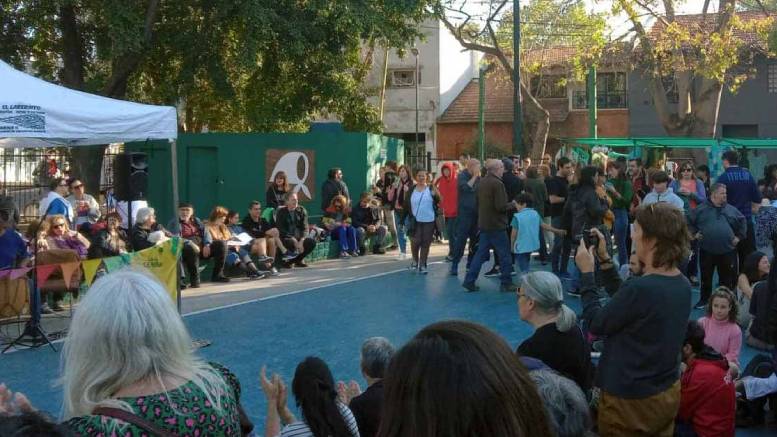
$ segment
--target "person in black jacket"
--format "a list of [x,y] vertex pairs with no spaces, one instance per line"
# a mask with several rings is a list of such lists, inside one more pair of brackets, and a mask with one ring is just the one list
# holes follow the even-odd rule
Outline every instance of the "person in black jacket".
[[152,247],[156,244],[153,242],[149,241],[149,237],[156,232],[160,232],[168,237],[173,236],[165,228],[156,221],[155,210],[152,208],[141,208],[136,215],[136,221],[132,228],[130,240],[133,251],[137,251]]
[[266,206],[270,208],[277,209],[281,206],[285,206],[285,195],[291,190],[287,181],[287,174],[283,171],[278,171],[275,176],[272,184],[268,188],[266,194]]
[[338,195],[343,195],[347,200],[350,205],[351,199],[347,187],[343,180],[342,181],[343,175],[341,168],[331,168],[328,173],[328,179],[323,183],[321,193],[322,201],[321,206],[321,210],[324,211],[329,207],[333,198]]
[[583,167],[580,173],[579,183],[574,191],[570,190],[569,199],[566,203],[564,213],[571,218],[568,231],[574,241],[580,239],[576,238],[585,230],[601,226],[605,215],[608,209],[608,204],[606,196],[600,197],[596,190],[596,184],[597,178],[603,176],[603,171],[598,167],[593,166]]
[[383,395],[384,391],[383,380],[384,375],[395,350],[389,340],[383,337],[372,337],[364,341],[361,348],[361,359],[360,366],[362,374],[369,387],[363,392],[356,381],[350,381],[348,385],[341,381],[337,383],[338,396],[341,402],[348,405],[356,420],[361,437],[372,437],[376,435],[381,421],[381,410],[383,403]]
[[[643,275],[622,283],[616,271],[604,238],[599,234],[599,245],[587,249],[582,237],[574,259],[582,275],[583,318],[590,333],[604,337],[604,347],[597,371],[596,384],[602,391],[598,414],[599,431],[601,435],[671,435],[680,404],[679,358],[691,307],[691,286],[678,267],[689,253],[690,237],[682,211],[663,203],[639,207],[636,214],[633,235],[637,258],[644,264]],[[618,289],[611,297],[597,285],[595,275],[606,287]]]
[[366,254],[367,249],[365,245],[366,238],[372,237],[372,252],[375,254],[385,254],[383,244],[388,230],[386,226],[382,224],[380,217],[380,210],[378,205],[373,203],[374,199],[371,196],[369,192],[363,192],[360,197],[360,201],[351,211],[352,226],[356,229],[359,251],[362,254]]
[[307,210],[300,205],[296,193],[291,192],[286,195],[286,207],[279,210],[276,217],[276,223],[280,236],[281,240],[286,248],[295,248],[298,255],[294,258],[287,261],[287,267],[293,265],[299,267],[307,267],[304,258],[312,252],[316,246],[316,241],[308,236],[309,223]]
[[129,244],[127,235],[119,226],[121,222],[121,216],[116,212],[111,212],[105,216],[106,223],[106,227],[98,232],[94,237],[89,248],[88,258],[92,259],[99,258],[116,256],[125,253],[129,250]]

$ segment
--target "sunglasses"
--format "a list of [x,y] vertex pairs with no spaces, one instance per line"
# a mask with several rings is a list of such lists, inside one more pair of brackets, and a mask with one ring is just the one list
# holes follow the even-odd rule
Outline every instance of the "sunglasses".
[[78,189],[83,187],[83,184],[77,184],[79,185],[74,185],[70,187],[73,189]]
[[65,224],[63,223],[55,223],[57,224],[53,224],[52,227],[56,229],[57,228],[61,228],[65,226]]
[[691,172],[694,170],[690,168],[684,168],[680,171],[684,172],[688,171]]

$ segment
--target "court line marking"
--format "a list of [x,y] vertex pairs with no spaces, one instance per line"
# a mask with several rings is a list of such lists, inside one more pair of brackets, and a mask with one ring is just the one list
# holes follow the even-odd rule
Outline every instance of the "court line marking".
[[[291,291],[284,293],[252,299],[245,301],[205,309],[182,314],[182,317],[192,316],[235,307],[242,305],[249,304],[302,293],[314,291],[334,286],[343,285],[359,281],[376,278],[402,272],[408,272],[408,268],[399,269],[345,280],[303,289]],[[429,265],[436,264],[443,264],[443,261],[430,262]]]
[[[347,284],[363,280],[376,278],[402,272],[408,272],[408,268],[399,269],[375,274],[322,285],[278,294],[220,306],[181,314],[182,318],[211,312],[219,310],[227,309],[239,306],[273,299],[302,293],[315,291],[320,289],[334,286]],[[28,349],[35,349],[32,347],[25,346],[20,348],[14,347],[5,352],[7,354]],[[53,344],[64,343],[66,336],[50,342]],[[429,265],[440,264],[444,264],[444,261],[436,261],[428,263]],[[47,345],[42,345],[35,348],[43,347],[47,347]]]

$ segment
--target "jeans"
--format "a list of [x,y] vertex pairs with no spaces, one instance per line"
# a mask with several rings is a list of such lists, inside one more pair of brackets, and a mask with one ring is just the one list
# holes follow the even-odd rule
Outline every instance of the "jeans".
[[477,213],[461,213],[457,218],[454,249],[452,255],[451,271],[457,271],[458,265],[463,257],[465,245],[469,239],[469,249],[466,266],[469,269],[477,249],[478,241]]
[[[557,235],[554,239],[553,248],[551,254],[551,265],[553,273],[566,273],[568,269],[568,263],[571,251],[571,236],[566,236],[562,237]],[[551,217],[551,225],[555,228],[562,229],[562,217]]]
[[400,213],[400,211],[394,211],[395,222],[397,233],[397,243],[399,247],[400,253],[406,254],[406,251],[405,222]]
[[488,231],[481,230],[479,237],[478,248],[471,265],[467,272],[464,283],[474,283],[480,273],[481,268],[485,261],[489,259],[489,252],[493,247],[500,269],[500,280],[503,285],[507,285],[512,284],[511,276],[512,270],[512,256],[510,250],[510,242],[504,230]]
[[546,262],[548,255],[548,251],[547,249],[544,230],[540,226],[539,233],[539,240],[540,244],[539,251],[539,258],[542,263]]
[[339,242],[341,252],[345,252],[354,251],[358,250],[356,231],[354,227],[349,225],[341,225],[334,230],[333,233],[337,238]]
[[531,253],[527,252],[528,253],[520,253],[515,255],[518,267],[522,276],[528,273],[530,264],[531,257]]
[[731,290],[735,290],[736,282],[738,274],[738,256],[736,250],[723,254],[713,254],[700,249],[700,263],[701,277],[700,292],[702,301],[708,301],[712,290],[712,283],[714,271],[717,269],[719,280],[719,285],[728,287]]
[[448,240],[449,249],[448,254],[449,258],[453,256],[455,244],[456,232],[457,217],[445,217],[445,235]]
[[628,210],[624,208],[618,208],[613,210],[615,218],[614,223],[614,227],[615,241],[618,248],[618,259],[619,265],[627,265],[631,253],[628,252],[627,237],[629,230],[629,221]]

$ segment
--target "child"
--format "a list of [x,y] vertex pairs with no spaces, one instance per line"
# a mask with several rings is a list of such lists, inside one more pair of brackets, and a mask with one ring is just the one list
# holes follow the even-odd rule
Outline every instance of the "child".
[[514,215],[511,224],[511,251],[516,254],[516,258],[521,274],[525,274],[529,272],[529,266],[532,253],[540,249],[539,233],[541,228],[559,235],[564,235],[565,231],[554,228],[549,225],[542,222],[542,219],[537,211],[532,208],[533,202],[533,196],[529,193],[521,193],[516,197],[517,211]]
[[713,292],[706,308],[706,316],[699,319],[699,323],[705,330],[705,343],[722,355],[728,360],[732,376],[738,374],[739,368],[738,359],[741,348],[742,336],[741,330],[736,322],[738,309],[736,299],[730,289],[720,286]]

